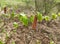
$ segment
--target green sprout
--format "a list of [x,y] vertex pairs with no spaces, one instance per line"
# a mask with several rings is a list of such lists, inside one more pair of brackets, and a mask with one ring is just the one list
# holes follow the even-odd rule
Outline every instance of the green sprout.
[[45,21],[50,21],[50,17],[48,16],[46,16],[44,17]]
[[12,41],[12,44],[15,44],[15,41]]
[[50,44],[54,44],[54,41],[50,40]]
[[28,26],[28,16],[27,18],[26,14],[22,13],[19,15],[19,19],[23,24],[24,26]]
[[6,33],[6,39],[10,38],[9,37],[8,33]]
[[1,40],[0,39],[0,44],[4,44],[5,43]]
[[11,17],[12,18],[14,18],[15,15],[14,12],[12,12]]
[[57,15],[53,13],[52,16],[52,18],[53,20],[57,18]]
[[13,32],[15,33],[16,31],[14,28]]
[[34,17],[35,16],[31,15],[30,19],[29,19],[31,23],[34,21]]
[[16,15],[14,12],[12,12],[10,18],[13,19]]
[[41,41],[37,40],[36,39],[36,44],[41,44]]
[[40,22],[42,22],[43,18],[42,14],[39,12],[37,12],[37,17]]
[[3,30],[0,32],[5,33],[6,32],[5,29],[1,29]]
[[13,24],[14,28],[17,28],[19,26],[17,22],[14,22]]
[[60,13],[58,13],[58,16],[60,16]]

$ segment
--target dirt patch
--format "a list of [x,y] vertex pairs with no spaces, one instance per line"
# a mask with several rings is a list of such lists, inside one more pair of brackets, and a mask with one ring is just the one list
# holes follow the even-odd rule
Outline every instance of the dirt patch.
[[[38,21],[36,30],[33,30],[32,28],[32,24],[29,24],[28,27],[23,26],[21,22],[19,22],[17,18],[10,20],[12,19],[8,20],[10,19],[3,17],[1,19],[3,20],[0,27],[1,27],[3,28],[0,28],[0,36],[1,34],[0,38],[3,42],[4,41],[5,44],[12,44],[13,40],[15,43],[16,44],[50,44],[51,39],[53,42],[54,40],[54,44],[60,44],[60,21],[53,21],[49,23],[48,22],[40,23]],[[15,22],[19,23],[19,27],[15,30],[17,32],[12,31],[14,30],[13,23],[14,22]],[[30,14],[32,13],[28,13],[25,11],[26,14]],[[29,12],[29,11],[28,10],[28,12]],[[3,25],[4,26],[2,26],[2,25]],[[3,33],[2,34],[2,32],[3,32]]]
[[[39,43],[44,44],[49,44],[51,39],[52,40],[54,41],[54,44],[59,44],[60,40],[59,36],[60,38],[60,22],[53,22],[49,24],[49,25],[48,27],[47,23],[42,24],[40,23],[37,24],[37,29],[35,30],[33,30],[30,24],[28,27],[23,26],[20,22],[19,25],[21,25],[17,28],[15,33],[12,31],[10,30],[13,30],[13,22],[11,22],[13,21],[9,22],[4,25],[4,29],[5,29],[9,36],[8,39],[4,38],[3,41],[4,39],[5,44],[12,44],[12,41],[15,41],[16,44],[39,44],[37,43],[41,44]],[[4,36],[0,38],[6,37],[6,33],[2,34]],[[1,35],[1,31],[0,33]],[[18,22],[17,21],[17,23],[18,23]]]

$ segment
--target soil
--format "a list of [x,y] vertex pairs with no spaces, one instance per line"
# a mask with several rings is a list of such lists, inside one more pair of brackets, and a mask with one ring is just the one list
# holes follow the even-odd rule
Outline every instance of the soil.
[[[60,44],[60,21],[59,20],[58,21],[57,20],[56,21],[55,20],[50,22],[49,24],[48,22],[41,23],[37,22],[37,28],[35,30],[34,29],[32,29],[32,24],[30,23],[28,26],[28,27],[23,26],[22,23],[18,21],[18,19],[17,18],[12,20],[7,20],[7,21],[2,20],[2,23],[0,24],[1,25],[1,28],[0,28],[0,39],[3,41],[4,41],[5,44],[12,44],[12,41],[15,41],[15,44],[50,44],[50,42],[52,40],[54,41],[54,44]],[[19,27],[16,29],[16,32],[12,31],[15,30],[13,27],[13,22],[16,22],[19,23]],[[8,35],[8,37],[6,37],[6,32],[7,32]],[[6,30],[2,33],[2,31],[3,29]],[[7,31],[5,32],[5,31]],[[4,18],[5,19],[5,18]],[[8,19],[8,18],[7,19]]]

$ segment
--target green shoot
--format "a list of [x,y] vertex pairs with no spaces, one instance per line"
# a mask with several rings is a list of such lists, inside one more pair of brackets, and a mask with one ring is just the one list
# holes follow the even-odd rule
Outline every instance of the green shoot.
[[28,24],[28,18],[27,17],[23,17],[22,21],[23,25],[27,26]]
[[12,41],[12,44],[15,44],[15,41]]
[[5,33],[6,32],[5,29],[1,29],[3,30],[0,32]]
[[52,18],[53,20],[57,18],[57,15],[53,13],[52,16]]
[[19,26],[18,23],[14,22],[13,24],[14,28],[17,28]]
[[60,16],[60,13],[58,13],[58,16]]
[[6,39],[10,38],[9,37],[8,33],[6,33]]
[[32,15],[29,20],[30,20],[31,24],[34,20],[34,16]]
[[36,39],[36,44],[41,44],[41,41],[37,40]]
[[16,31],[14,28],[13,32],[15,33]]
[[0,44],[4,44],[5,43],[1,40],[0,39]]
[[23,13],[21,13],[19,17],[19,20],[24,24],[22,25],[28,26],[28,17]]
[[54,41],[50,40],[50,44],[54,44]]
[[44,17],[45,21],[50,21],[50,17],[48,16],[46,16]]
[[14,18],[14,14],[15,16],[14,12],[12,12],[11,17],[12,18]]
[[37,18],[41,23],[43,19],[43,18],[42,14],[38,12],[37,13]]

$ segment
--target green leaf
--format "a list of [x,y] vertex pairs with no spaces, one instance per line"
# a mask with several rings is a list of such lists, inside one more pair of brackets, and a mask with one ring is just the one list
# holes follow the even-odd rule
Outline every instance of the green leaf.
[[16,13],[12,12],[11,17],[12,18],[14,18],[15,14]]
[[22,17],[19,13],[18,17],[19,21],[22,21]]
[[27,17],[23,17],[22,20],[23,25],[28,26],[28,18]]
[[44,17],[45,21],[50,21],[50,17],[48,16],[46,16]]
[[16,31],[14,28],[13,32],[15,33]]
[[3,41],[0,40],[0,44],[4,44]]
[[24,24],[22,25],[28,26],[28,16],[27,18],[26,14],[22,13],[19,15],[19,20]]
[[37,13],[37,17],[40,22],[42,22],[43,18],[42,14],[38,12]]
[[50,40],[50,44],[54,44],[54,41]]
[[32,15],[29,20],[31,23],[34,21],[34,16]]
[[16,29],[18,27],[18,23],[14,22],[13,25]]
[[10,38],[9,37],[8,33],[6,33],[6,39]]
[[58,16],[60,16],[60,13],[58,13]]
[[52,15],[52,19],[56,19],[57,17],[57,15],[53,13]]
[[41,44],[41,41],[40,40],[36,40],[36,44]]
[[24,14],[23,12],[19,14],[22,16],[26,16],[26,14]]
[[12,41],[12,44],[15,44],[15,41]]

